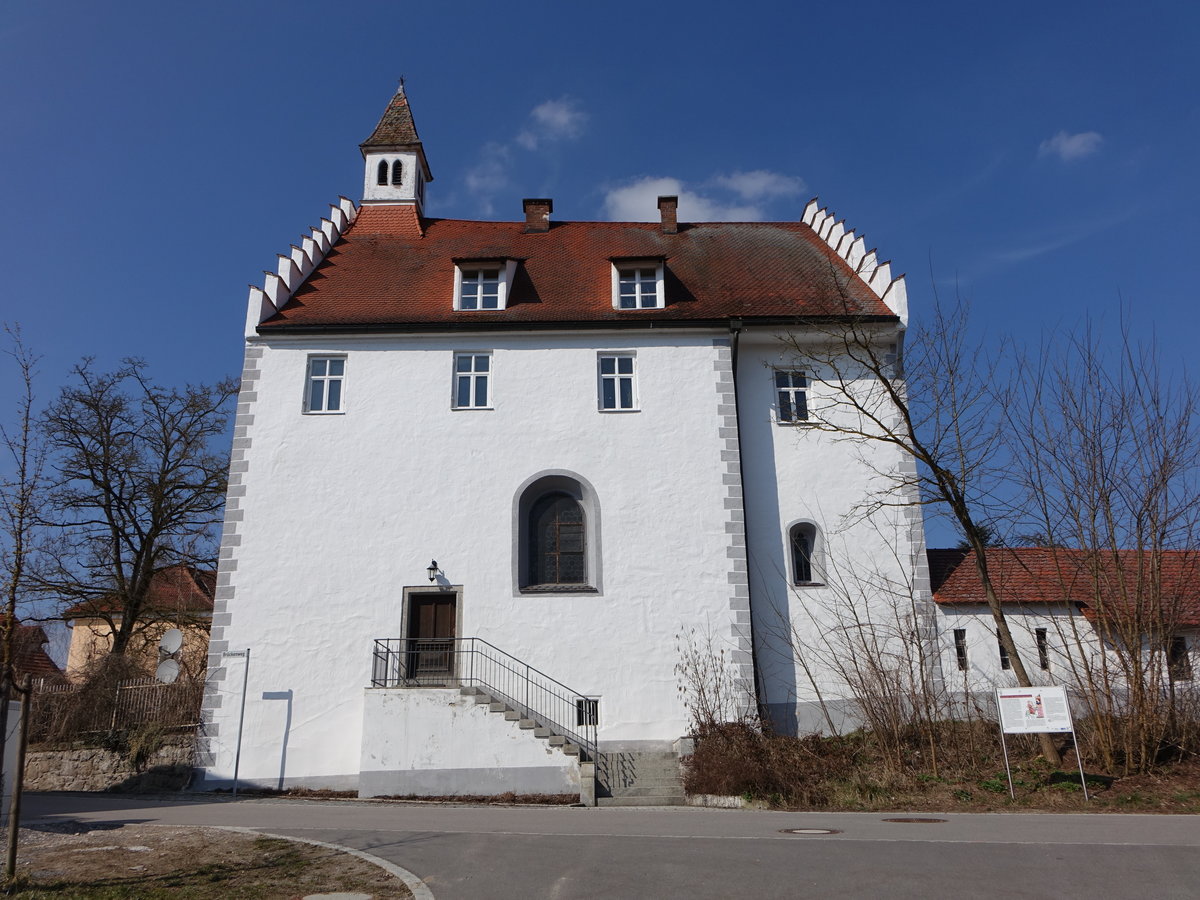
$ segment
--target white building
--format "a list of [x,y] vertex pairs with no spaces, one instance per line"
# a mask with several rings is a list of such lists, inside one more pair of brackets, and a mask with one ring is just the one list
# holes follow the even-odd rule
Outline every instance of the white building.
[[[659,198],[660,221],[652,223],[556,221],[549,199],[525,200],[523,221],[483,222],[427,217],[424,191],[432,177],[402,89],[364,145],[363,203],[342,199],[249,296],[245,359],[212,634],[203,785],[245,784],[357,789],[364,795],[574,791],[589,791],[590,760],[667,758],[690,727],[676,672],[679,640],[708,640],[723,653],[743,708],[761,707],[785,730],[820,724],[814,702],[846,703],[836,676],[795,659],[789,627],[811,628],[834,602],[831,575],[845,551],[856,569],[904,586],[928,606],[921,522],[914,513],[849,515],[875,485],[873,472],[907,465],[884,446],[854,452],[805,426],[807,402],[819,402],[821,387],[780,336],[815,341],[848,315],[875,328],[884,343],[897,343],[907,319],[904,285],[859,237],[812,202],[798,223],[679,223],[675,197]],[[236,741],[245,697],[240,758]]]

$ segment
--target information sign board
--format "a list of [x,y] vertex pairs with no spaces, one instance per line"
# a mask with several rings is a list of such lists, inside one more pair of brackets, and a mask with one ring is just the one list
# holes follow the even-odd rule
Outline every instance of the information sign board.
[[1050,733],[1072,732],[1073,726],[1065,689],[1060,686],[1032,687],[997,688],[997,700],[1002,730],[1006,733]]

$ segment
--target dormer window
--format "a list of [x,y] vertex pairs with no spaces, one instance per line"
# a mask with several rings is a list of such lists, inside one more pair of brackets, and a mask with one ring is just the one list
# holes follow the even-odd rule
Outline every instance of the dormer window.
[[663,308],[665,304],[664,285],[664,264],[662,260],[613,260],[613,272],[612,276],[614,308],[622,310],[653,309]]
[[507,297],[516,265],[516,260],[456,260],[456,275],[454,295],[454,309],[465,311],[485,311],[504,310],[507,305]]

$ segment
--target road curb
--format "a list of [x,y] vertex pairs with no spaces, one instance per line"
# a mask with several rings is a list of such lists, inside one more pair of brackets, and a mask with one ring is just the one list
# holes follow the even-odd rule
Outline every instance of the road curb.
[[208,826],[216,829],[245,834],[268,837],[316,846],[349,854],[381,868],[400,879],[409,889],[417,900],[435,900],[433,893],[421,879],[409,870],[369,853],[342,845],[306,838],[264,831],[252,828],[235,826]]

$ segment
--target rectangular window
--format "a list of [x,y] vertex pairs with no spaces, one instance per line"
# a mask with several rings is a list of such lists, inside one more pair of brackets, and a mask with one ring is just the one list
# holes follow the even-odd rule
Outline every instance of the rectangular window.
[[584,698],[576,698],[576,726],[594,726],[598,724],[598,699]]
[[460,273],[461,281],[460,310],[495,310],[500,308],[500,270],[496,268],[487,268],[469,269],[463,268]]
[[1047,629],[1043,628],[1037,628],[1035,633],[1039,663],[1041,669],[1045,671],[1049,670],[1050,666]]
[[1011,670],[1011,661],[1007,651],[998,635],[997,637],[1000,665],[1002,670]]
[[630,354],[600,354],[598,358],[599,368],[599,402],[601,411],[616,411],[635,410],[637,401],[635,386],[635,357]]
[[629,309],[655,308],[659,306],[657,290],[657,270],[653,267],[618,269],[619,309]]
[[957,666],[960,671],[966,671],[968,668],[968,661],[966,629],[955,629],[953,633],[954,637],[954,643],[957,661]]
[[1176,681],[1190,681],[1192,677],[1192,668],[1188,644],[1185,637],[1176,635],[1171,638],[1168,645],[1168,669],[1171,680]]
[[304,409],[308,413],[338,413],[343,411],[343,382],[345,370],[345,357],[309,357]]
[[486,353],[456,353],[454,357],[454,386],[453,409],[470,409],[491,408],[491,397],[489,387],[491,354]]
[[776,370],[774,374],[777,397],[777,420],[781,423],[792,423],[808,420],[808,411],[806,394],[807,388],[807,381],[805,373],[800,371]]

